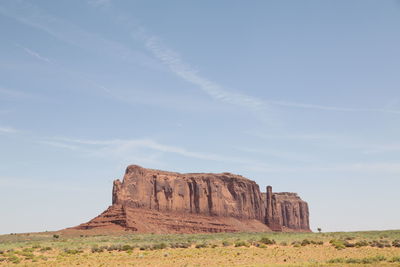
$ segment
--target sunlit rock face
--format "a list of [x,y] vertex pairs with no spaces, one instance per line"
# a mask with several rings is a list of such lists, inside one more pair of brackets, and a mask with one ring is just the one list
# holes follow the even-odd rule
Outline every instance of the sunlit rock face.
[[263,231],[310,231],[308,205],[294,193],[272,193],[272,187],[267,187],[267,193],[261,193],[258,185],[253,181],[242,176],[229,173],[190,173],[184,174],[143,168],[137,165],[131,165],[127,167],[122,183],[119,179],[114,181],[112,193],[112,205],[103,213],[89,222],[76,227],[74,229],[91,229],[101,227],[118,227],[122,229],[143,232],[183,233],[208,232]]

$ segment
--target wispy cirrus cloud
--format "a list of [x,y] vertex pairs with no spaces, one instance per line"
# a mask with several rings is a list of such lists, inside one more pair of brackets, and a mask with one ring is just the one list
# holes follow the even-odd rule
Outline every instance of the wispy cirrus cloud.
[[165,46],[156,36],[148,37],[143,34],[146,48],[158,59],[163,63],[176,75],[186,81],[195,85],[208,95],[215,99],[220,101],[253,109],[258,110],[267,108],[266,103],[260,99],[240,93],[232,92],[227,90],[217,83],[202,76],[189,65],[182,60],[178,53]]
[[[152,58],[139,51],[131,49],[129,46],[123,44],[103,37],[97,34],[88,31],[70,22],[58,17],[48,14],[33,4],[28,2],[13,3],[15,4],[10,8],[0,6],[0,14],[13,19],[22,24],[43,32],[67,44],[84,49],[90,52],[96,52],[100,54],[104,57],[111,56],[125,61],[128,60],[132,60],[147,67],[155,69],[160,69],[159,64],[156,64]],[[93,3],[104,3],[112,1],[98,0],[97,1],[93,1]],[[30,49],[30,52],[37,53]]]
[[37,52],[33,51],[33,50],[18,44],[16,44],[16,46],[22,49],[28,54],[33,57],[41,61],[43,61],[47,63],[51,63],[50,59],[47,58],[41,55]]
[[255,97],[245,94],[232,91],[225,88],[216,82],[212,81],[201,75],[187,63],[183,61],[179,53],[166,46],[157,36],[149,35],[143,27],[137,27],[132,35],[134,38],[142,40],[144,43],[146,48],[159,60],[170,69],[170,71],[187,82],[191,83],[213,98],[220,101],[257,110],[264,110],[268,109],[272,112],[271,107],[276,106],[281,107],[301,109],[306,109],[326,111],[349,112],[374,112],[400,114],[400,110],[388,108],[359,108],[334,106],[319,104],[315,104],[296,102],[271,100]]
[[337,174],[339,173],[349,175],[354,173],[363,174],[400,174],[400,162],[357,162],[353,163],[348,163],[326,164],[320,164],[317,166],[290,166],[290,167],[282,165],[249,165],[246,167],[250,170],[262,173],[289,173],[306,173],[310,175],[314,175],[320,173]]
[[12,134],[19,133],[20,131],[12,127],[8,127],[0,126],[0,135],[1,133],[6,134]]
[[[287,108],[342,112],[371,112],[400,114],[400,110],[391,108],[361,108],[334,106],[319,104],[305,103],[293,101],[284,101],[267,99],[229,90],[220,84],[205,77],[183,60],[180,54],[167,46],[156,36],[150,33],[143,27],[138,25],[122,15],[117,15],[114,20],[124,23],[128,21],[131,26],[131,34],[135,40],[140,40],[148,51],[174,74],[184,80],[194,85],[215,100],[234,105],[248,108],[252,110],[273,112],[273,107],[283,107]],[[16,12],[0,7],[0,14],[13,18],[22,23],[34,28],[45,32],[56,38],[73,45],[87,49],[92,51],[94,46],[98,50],[107,51],[107,54],[117,56],[124,60],[128,57],[133,57],[137,59],[136,62],[140,62],[156,70],[160,70],[153,60],[142,53],[131,49],[120,43],[113,41],[107,39],[85,31],[78,27],[72,24],[44,13],[33,5],[25,2],[18,7]],[[89,0],[89,3],[96,7],[103,6],[111,6],[111,0]],[[30,49],[23,49],[32,56],[43,61],[48,62],[49,59]]]
[[159,152],[176,154],[181,156],[205,160],[228,161],[239,161],[239,159],[209,153],[193,152],[181,147],[163,144],[151,139],[146,138],[140,139],[122,139],[100,140],[77,139],[65,138],[54,138],[54,141],[48,140],[41,143],[55,146],[69,148],[81,148],[91,152],[94,155],[106,156],[109,155],[125,155],[140,148],[148,149]]
[[330,134],[312,133],[302,133],[288,134],[284,133],[280,134],[273,134],[265,133],[258,131],[245,131],[244,133],[246,134],[264,139],[274,139],[281,140],[279,139],[288,140],[324,140],[338,138],[338,136]]
[[[60,138],[55,138],[40,142],[44,144],[64,149],[75,150],[86,153],[91,156],[111,158],[109,157],[116,157],[120,159],[133,159],[134,162],[143,162],[153,164],[162,164],[160,159],[163,154],[173,154],[188,158],[192,158],[201,160],[214,161],[237,164],[243,170],[269,174],[270,173],[282,174],[307,173],[311,175],[321,173],[336,173],[381,174],[400,174],[400,162],[384,162],[378,161],[370,162],[330,163],[319,162],[315,164],[311,157],[293,153],[278,151],[264,151],[255,149],[237,148],[245,152],[268,154],[277,157],[293,160],[300,162],[308,162],[307,165],[270,164],[244,156],[238,157],[228,156],[210,153],[196,152],[177,146],[163,144],[154,140],[146,138],[140,139],[121,139],[99,140]],[[146,149],[160,154],[146,154],[141,149]]]
[[365,154],[375,154],[380,153],[395,152],[400,151],[400,144],[398,143],[394,143],[392,144],[379,144],[371,145],[371,144],[364,147],[363,148]]
[[378,112],[389,113],[400,114],[400,110],[387,108],[354,108],[342,107],[325,105],[321,105],[302,103],[295,102],[279,101],[278,101],[269,100],[265,102],[272,105],[274,105],[293,108],[308,109],[320,110],[327,111],[331,111],[352,112]]

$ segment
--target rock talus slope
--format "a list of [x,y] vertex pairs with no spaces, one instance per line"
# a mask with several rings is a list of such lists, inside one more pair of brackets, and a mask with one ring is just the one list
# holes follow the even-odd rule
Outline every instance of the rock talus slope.
[[126,170],[123,181],[115,180],[113,185],[112,196],[112,205],[104,212],[90,221],[73,228],[81,230],[88,229],[114,228],[139,232],[171,233],[225,232],[248,231],[310,231],[308,205],[294,193],[273,193],[271,186],[267,187],[267,192],[262,194],[257,183],[242,176],[229,173],[214,174],[210,173],[190,173],[184,174],[143,168],[137,165],[129,165]]

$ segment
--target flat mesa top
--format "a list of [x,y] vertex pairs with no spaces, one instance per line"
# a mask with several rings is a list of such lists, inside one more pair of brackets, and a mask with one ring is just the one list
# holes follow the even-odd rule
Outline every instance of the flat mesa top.
[[250,182],[255,182],[243,176],[227,172],[219,173],[180,173],[154,169],[144,168],[138,165],[129,165],[126,170],[125,174],[128,175],[131,173],[140,172],[146,172],[155,175],[165,175],[176,176],[184,178],[202,178],[206,177],[225,178],[231,178],[238,179]]

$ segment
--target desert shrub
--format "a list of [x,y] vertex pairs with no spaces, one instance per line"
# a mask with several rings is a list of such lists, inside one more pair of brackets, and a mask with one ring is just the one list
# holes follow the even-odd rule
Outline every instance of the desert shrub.
[[300,247],[301,246],[301,242],[297,241],[293,241],[291,244],[295,247]]
[[92,253],[100,253],[104,251],[104,248],[102,247],[100,247],[96,245],[92,247],[91,250]]
[[344,241],[343,243],[345,247],[355,247],[357,246],[353,243],[347,242],[349,241]]
[[362,258],[346,258],[348,259],[338,258],[329,260],[328,263],[337,263],[356,264],[369,264],[378,263],[386,260],[387,259],[383,256],[374,256],[376,257]]
[[249,247],[250,245],[248,242],[244,241],[236,241],[235,243],[235,247],[241,247],[246,246],[244,247]]
[[121,249],[123,251],[128,251],[133,249],[134,247],[130,245],[126,244],[122,246]]
[[225,240],[225,241],[222,242],[222,245],[225,247],[232,245],[231,242]]
[[48,258],[42,255],[40,255],[36,257],[36,259],[46,261],[48,260]]
[[343,240],[339,240],[333,239],[334,240],[330,240],[330,244],[336,248],[336,249],[340,250],[345,248],[346,246],[345,247],[345,242]]
[[365,264],[369,264],[381,262],[386,260],[387,259],[383,256],[375,256],[377,257],[363,258],[362,258],[360,263]]
[[[83,251],[78,249],[70,249],[66,248],[65,250],[64,248],[64,252],[67,254],[69,254],[73,255],[83,253]],[[93,251],[93,248],[92,249]]]
[[362,262],[362,260],[360,259],[353,258],[349,258],[344,261],[344,262],[348,264],[361,264]]
[[0,255],[4,254],[4,251],[2,250],[0,250]]
[[376,256],[369,259],[371,259],[375,262],[381,262],[386,260],[386,257],[381,255]]
[[34,244],[32,247],[33,249],[37,249],[42,247],[38,244]]
[[15,255],[12,255],[8,257],[8,261],[13,263],[16,264],[20,263],[21,261],[21,259]]
[[392,242],[392,246],[395,247],[400,248],[400,240],[395,240]]
[[333,258],[335,259],[331,259],[326,262],[330,263],[344,263],[345,261],[345,259],[341,258]]
[[42,252],[49,251],[53,249],[50,247],[44,247],[39,250]]
[[361,241],[357,241],[355,244],[356,247],[362,247],[370,245],[369,244],[367,241],[363,240]]
[[391,245],[388,240],[384,240],[376,241],[378,240],[374,240],[370,242],[370,246],[374,247],[383,248],[387,247],[391,247]]
[[26,258],[27,259],[32,259],[34,258],[34,254],[32,252],[35,250],[31,248],[25,248],[21,251],[16,251],[15,253]]
[[21,251],[26,252],[33,252],[34,250],[34,248],[25,248]]
[[304,239],[301,243],[301,246],[306,246],[311,244],[311,243],[308,239]]
[[208,244],[206,243],[200,243],[202,244],[197,244],[196,243],[195,248],[207,248],[208,246]]
[[122,251],[122,245],[111,245],[107,247],[107,251]]
[[260,240],[260,242],[267,245],[271,245],[276,244],[275,240],[272,239],[272,240],[267,237],[262,237]]
[[259,244],[259,246],[257,247],[262,248],[267,248],[267,245],[263,244]]
[[141,245],[139,249],[142,250],[146,250],[150,249],[150,246],[148,245],[142,245],[142,247]]
[[152,246],[152,249],[156,250],[160,249],[164,249],[168,247],[167,246],[165,243],[158,243],[160,244],[156,244]]
[[395,263],[399,262],[400,264],[400,256],[397,256],[392,258],[388,261],[394,263]]
[[20,256],[24,256],[26,260],[31,260],[35,258],[35,255],[31,252],[25,252]]
[[53,238],[58,239],[60,236],[56,234],[55,235],[54,233]]
[[287,242],[284,241],[279,244],[279,245],[283,246],[287,246],[288,245]]
[[173,248],[188,248],[192,245],[189,243],[170,243],[170,247]]

